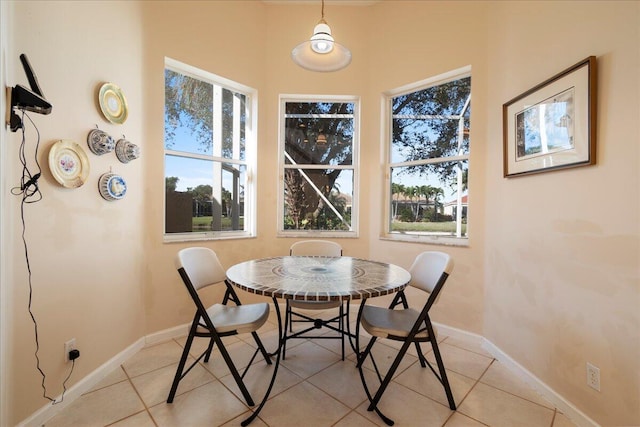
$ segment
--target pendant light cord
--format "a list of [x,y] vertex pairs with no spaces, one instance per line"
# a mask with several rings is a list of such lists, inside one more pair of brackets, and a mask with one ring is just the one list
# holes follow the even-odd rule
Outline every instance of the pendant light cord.
[[324,18],[324,0],[322,0],[321,5],[321,20],[318,22],[321,23],[327,24],[327,23]]

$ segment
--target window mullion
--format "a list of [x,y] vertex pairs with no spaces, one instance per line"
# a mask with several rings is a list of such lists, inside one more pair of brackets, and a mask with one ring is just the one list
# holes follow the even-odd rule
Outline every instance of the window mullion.
[[395,114],[391,116],[394,119],[401,119],[424,120],[458,120],[462,117],[458,115],[415,115],[399,114]]
[[464,131],[464,115],[466,111],[470,104],[471,95],[469,95],[460,113],[458,120],[458,154],[463,154]]
[[462,237],[462,216],[463,211],[462,209],[462,205],[463,175],[463,171],[460,163],[459,162],[456,168],[457,178],[456,218],[456,237]]
[[305,118],[328,119],[334,119],[339,118],[354,119],[354,114],[286,114],[284,119],[293,118]]
[[[212,137],[213,141],[213,155],[217,157],[222,157],[223,117],[222,111],[223,111],[222,87],[218,85],[213,85],[213,133]],[[213,165],[212,200],[212,211],[213,215],[212,222],[212,230],[219,232],[222,228],[222,163],[214,160]]]
[[[238,95],[233,95],[233,121],[232,136],[233,158],[240,158],[241,123],[241,101]],[[240,187],[239,172],[234,166],[232,169],[232,198],[231,203],[232,209],[231,216],[233,229],[239,229],[240,195]]]
[[240,158],[240,147],[241,125],[241,102],[239,96],[233,95],[233,128],[232,132],[233,144],[233,158]]
[[[327,165],[321,164],[323,165],[313,164],[301,164],[295,163],[293,164],[285,164],[283,169],[298,169],[302,168],[306,169],[323,170],[327,169],[336,170],[353,170],[356,168],[352,165]],[[289,158],[289,154],[285,152],[285,157]]]
[[416,166],[449,162],[468,160],[469,156],[467,153],[463,155],[437,158],[425,159],[403,162],[390,163],[390,167],[399,167]]

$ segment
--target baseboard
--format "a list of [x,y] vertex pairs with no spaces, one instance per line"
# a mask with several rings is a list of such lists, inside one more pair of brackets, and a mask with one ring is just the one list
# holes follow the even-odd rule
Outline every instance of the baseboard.
[[478,345],[482,345],[484,339],[481,335],[477,334],[453,327],[436,322],[432,322],[437,329],[438,335],[445,335],[449,337],[458,339],[462,339],[468,342],[472,342]]
[[[189,325],[185,324],[154,333],[143,337],[102,365],[70,388],[65,392],[64,399],[61,403],[54,405],[50,404],[46,405],[22,422],[17,426],[32,427],[41,426],[67,407],[80,396],[90,390],[107,376],[144,347],[168,341],[187,334]],[[62,397],[58,396],[56,402]]]
[[[97,384],[145,346],[145,337],[143,337],[86,376],[67,390],[64,395],[64,400],[57,404],[47,404],[28,418],[19,423],[18,426],[31,427],[41,426],[71,404],[83,394],[90,390]],[[61,396],[57,396],[55,400],[61,399]]]
[[[132,356],[146,346],[153,345],[186,335],[188,331],[188,325],[182,325],[161,331],[143,337],[91,373],[67,390],[64,401],[59,404],[45,406],[22,422],[17,426],[32,427],[40,426],[63,410],[80,396],[88,391]],[[447,336],[477,343],[492,355],[513,373],[537,391],[579,427],[600,427],[598,424],[522,366],[487,339],[480,335],[442,324],[434,322],[439,332]]]
[[171,328],[148,335],[144,337],[145,345],[146,346],[157,344],[168,341],[172,339],[188,335],[190,324],[185,324],[175,327]]
[[500,349],[487,339],[483,338],[482,347],[491,354],[501,363],[545,398],[567,417],[575,424],[580,427],[599,427],[601,426],[556,392],[546,384]]

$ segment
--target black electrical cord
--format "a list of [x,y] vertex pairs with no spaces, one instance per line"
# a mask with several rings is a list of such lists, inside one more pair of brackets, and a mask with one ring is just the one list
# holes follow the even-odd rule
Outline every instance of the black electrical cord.
[[[42,195],[39,189],[37,182],[41,175],[41,168],[37,156],[40,140],[40,136],[39,131],[29,116],[22,110],[22,122],[24,123],[24,117],[28,118],[36,131],[37,137],[34,158],[37,168],[37,172],[33,175],[28,167],[25,149],[26,149],[26,133],[24,125],[22,126],[22,138],[19,153],[19,159],[22,166],[22,174],[20,187],[15,187],[10,190],[13,195],[22,195],[22,203],[34,203],[42,200]],[[35,197],[35,201],[30,199]]]
[[[10,190],[12,194],[18,196],[22,196],[21,204],[22,238],[24,247],[25,257],[28,275],[29,297],[28,302],[28,311],[34,325],[35,342],[36,346],[35,354],[36,362],[36,367],[42,377],[43,398],[50,400],[54,405],[63,402],[66,389],[66,384],[72,373],[75,365],[75,360],[72,360],[71,370],[63,382],[63,391],[59,402],[48,396],[45,383],[46,375],[40,366],[40,360],[38,355],[39,349],[38,324],[32,309],[33,288],[32,283],[32,275],[27,242],[26,237],[26,224],[24,212],[26,203],[35,203],[41,201],[43,197],[38,185],[38,180],[41,175],[41,169],[38,159],[38,152],[40,141],[40,134],[38,128],[29,116],[22,109],[22,138],[18,156],[22,166],[22,174],[20,187],[15,187]],[[35,163],[38,171],[34,174],[30,171],[27,163],[26,148],[26,133],[24,123],[25,116],[34,128],[37,136],[34,157]]]

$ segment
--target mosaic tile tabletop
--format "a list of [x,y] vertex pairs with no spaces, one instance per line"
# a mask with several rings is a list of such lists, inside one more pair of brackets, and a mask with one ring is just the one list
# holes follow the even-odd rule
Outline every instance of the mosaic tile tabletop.
[[254,294],[273,297],[309,301],[343,300],[367,298],[390,294],[404,289],[411,278],[410,273],[404,269],[395,265],[348,257],[296,256],[288,256],[253,260],[235,265],[227,270],[227,279],[237,287]]

